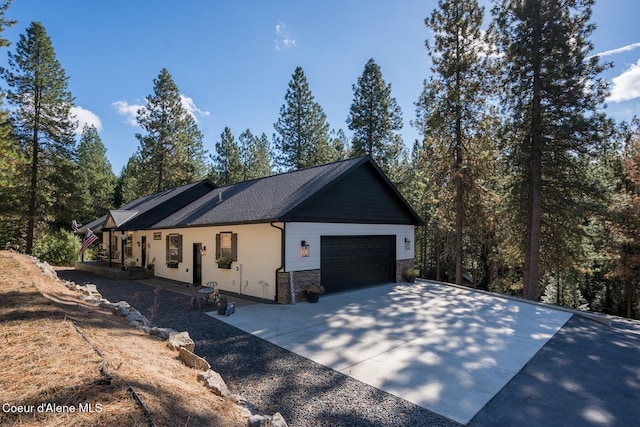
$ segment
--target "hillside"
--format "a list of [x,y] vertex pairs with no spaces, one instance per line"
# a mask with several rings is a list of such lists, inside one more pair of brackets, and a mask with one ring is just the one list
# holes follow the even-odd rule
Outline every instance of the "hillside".
[[[170,350],[165,343],[133,328],[120,318],[83,302],[78,293],[68,289],[59,281],[43,274],[26,256],[0,250],[0,406],[0,425],[25,426],[78,426],[83,425],[106,426],[149,426],[150,422],[131,390],[137,394],[157,426],[247,426],[247,421],[240,408],[229,400],[215,395],[196,380],[197,371],[185,366],[177,360],[177,351]],[[111,381],[106,381],[101,371],[103,360],[96,350],[104,356]]]

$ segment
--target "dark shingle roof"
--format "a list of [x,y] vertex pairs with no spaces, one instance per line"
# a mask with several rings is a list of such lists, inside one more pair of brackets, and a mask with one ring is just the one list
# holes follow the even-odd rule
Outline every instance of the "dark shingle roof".
[[[118,209],[110,212],[118,230],[135,230],[177,228],[196,226],[301,220],[297,213],[302,209],[313,210],[319,196],[324,197],[325,205],[330,206],[331,211],[326,213],[320,222],[374,222],[384,217],[383,223],[420,224],[420,219],[375,164],[368,155],[355,158],[307,168],[217,188],[207,180],[141,198]],[[346,194],[345,203],[360,206],[373,200],[358,201],[348,198],[352,194],[360,194],[366,189],[361,186],[379,189],[374,195],[382,207],[393,205],[396,209],[383,215],[385,209],[370,210],[383,213],[366,216],[361,210],[346,219],[338,214],[343,207],[342,200],[334,201],[340,205],[335,207],[327,202],[327,197],[331,198],[336,185],[340,187],[356,187]],[[365,180],[344,184],[345,177],[354,175],[356,171],[364,172],[358,175]],[[94,229],[104,227],[106,216],[84,226]],[[385,197],[379,197],[382,191]]]
[[88,229],[97,230],[102,229],[110,214],[118,230],[137,230],[149,228],[162,219],[214,189],[215,185],[208,180],[199,181],[139,198],[115,210],[110,210],[108,215],[103,216],[81,227],[78,231],[83,232]]
[[289,172],[218,188],[172,215],[157,223],[151,228],[164,228],[220,224],[262,222],[279,220],[304,201],[353,168],[368,160],[368,156],[351,159]]

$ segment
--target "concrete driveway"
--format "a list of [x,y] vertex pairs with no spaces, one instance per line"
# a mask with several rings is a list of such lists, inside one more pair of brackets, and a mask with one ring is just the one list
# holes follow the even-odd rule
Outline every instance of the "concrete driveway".
[[525,365],[570,318],[570,313],[433,282],[419,282],[415,284],[392,284],[340,294],[322,296],[318,304],[301,303],[291,305],[256,304],[239,307],[234,315],[228,317],[210,313],[214,317],[238,328],[342,373],[463,424],[467,424]]

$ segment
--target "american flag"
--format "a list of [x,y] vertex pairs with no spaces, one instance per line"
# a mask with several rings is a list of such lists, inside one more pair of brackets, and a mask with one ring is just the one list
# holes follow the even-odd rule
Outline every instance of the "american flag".
[[98,240],[98,237],[89,229],[87,229],[87,231],[83,240],[80,252],[82,255],[86,249],[91,246],[94,242]]

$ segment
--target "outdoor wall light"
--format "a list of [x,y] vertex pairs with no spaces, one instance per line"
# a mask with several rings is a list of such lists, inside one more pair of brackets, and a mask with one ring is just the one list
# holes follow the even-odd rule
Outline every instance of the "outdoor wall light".
[[404,241],[405,245],[405,250],[410,250],[411,241],[407,238],[405,237]]
[[309,257],[309,244],[304,240],[302,240],[301,243],[300,249],[300,253],[302,257]]
[[135,242],[137,243],[137,247],[140,247],[141,245],[140,241]]
[[202,256],[206,255],[206,246],[202,246],[201,251],[200,249],[200,253]]

